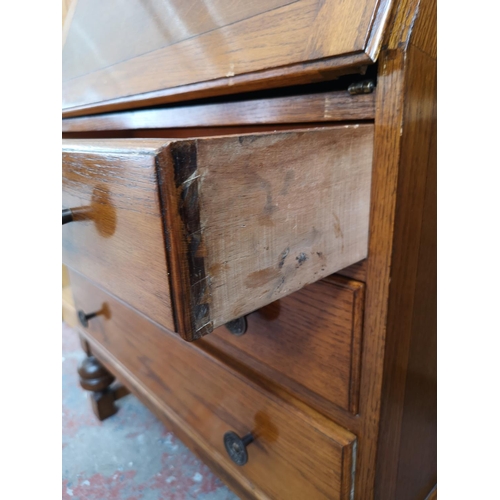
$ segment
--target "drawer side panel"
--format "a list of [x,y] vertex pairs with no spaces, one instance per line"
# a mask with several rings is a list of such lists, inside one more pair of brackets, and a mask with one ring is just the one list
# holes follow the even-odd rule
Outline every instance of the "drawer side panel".
[[200,229],[203,235],[207,279],[210,285],[210,309],[211,321],[214,328],[240,316],[250,313],[313,282],[336,272],[367,257],[373,141],[373,125],[365,124],[304,131],[198,140],[198,171],[200,218]]

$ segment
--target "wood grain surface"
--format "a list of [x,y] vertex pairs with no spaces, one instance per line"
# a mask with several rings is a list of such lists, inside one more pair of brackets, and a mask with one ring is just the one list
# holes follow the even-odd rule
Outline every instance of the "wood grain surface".
[[[185,338],[192,340],[231,320],[255,310],[366,257],[367,249],[373,126],[366,124],[301,131],[203,139],[179,142],[171,146],[172,156],[158,172],[167,176],[161,180],[163,202],[171,208],[166,214],[172,248],[170,266],[175,309],[179,313],[177,329]],[[175,185],[168,184],[174,177]]]
[[356,121],[373,119],[375,111],[375,93],[351,96],[347,90],[283,97],[265,98],[220,103],[193,105],[183,105],[153,108],[63,119],[62,124],[62,133],[114,130],[178,128],[195,127],[212,127],[271,124],[324,122],[356,120]]
[[[174,139],[188,139],[227,136],[236,136],[246,134],[252,134],[269,133],[319,128],[324,128],[329,126],[350,125],[357,125],[358,122],[332,122],[324,123],[320,122],[308,123],[296,123],[277,124],[204,127],[174,128],[142,129],[112,130],[79,132],[67,132],[63,134],[63,139],[132,139],[136,138],[145,139],[154,139],[161,138],[169,140]],[[371,122],[362,122],[358,125],[365,123],[371,124]]]
[[[197,348],[195,344],[188,344],[153,324],[101,290],[92,286],[76,272],[71,277],[77,307],[90,310],[106,306],[110,314],[93,318],[82,332],[90,341],[93,354],[104,361],[114,374],[126,379],[132,389],[139,388],[164,416],[186,432],[195,434],[199,443],[211,457],[209,465],[216,461],[218,467],[241,479],[242,488],[247,490],[248,497],[299,500],[306,498],[347,500],[351,498],[352,477],[354,472],[355,436],[318,415],[316,419],[281,401]],[[249,432],[254,434],[255,442],[248,446],[249,461],[244,467],[238,467],[228,458],[223,443],[223,434],[231,430],[242,436]]]
[[401,161],[406,167],[400,174],[394,248],[392,285],[399,291],[391,293],[388,315],[387,348],[386,352],[381,431],[385,434],[391,429],[390,437],[381,442],[379,452],[385,465],[379,465],[381,486],[388,498],[411,500],[416,496],[423,498],[436,482],[437,446],[436,400],[437,396],[436,336],[436,279],[436,61],[410,44],[408,51],[407,76],[411,84],[411,99],[405,99],[405,130]]
[[174,329],[168,278],[167,262],[155,166],[156,150],[165,144],[164,140],[139,140],[114,142],[93,140],[74,143],[63,141],[63,207],[73,209],[76,221],[63,226],[63,262],[69,267],[84,273],[92,280],[111,291],[140,311],[167,327]]
[[339,271],[338,274],[361,282],[366,282],[366,276],[368,259],[363,260],[345,268]]
[[[212,277],[212,303],[215,309],[212,318],[214,327],[224,323],[228,317],[234,318],[252,311],[317,279],[326,276],[366,257],[371,174],[372,125],[361,125],[330,128],[312,133],[291,132],[280,137],[267,135],[236,138],[219,145],[201,143],[198,151],[199,173],[201,177],[202,217],[206,222],[207,266]],[[216,196],[216,189],[226,178],[228,183],[226,199]],[[235,256],[240,265],[231,265]],[[231,215],[227,217],[228,206]]]
[[241,0],[231,2],[183,0],[128,2],[125,8],[118,0],[88,0],[77,4],[63,49],[63,111],[66,116],[126,107],[139,100],[142,106],[174,98],[181,99],[231,92],[253,90],[255,85],[280,86],[295,84],[304,81],[332,79],[336,70],[360,71],[360,67],[374,61],[392,2],[371,0],[278,0],[246,2]]
[[378,500],[394,500],[424,498],[436,482],[435,388],[436,384],[434,352],[436,326],[434,313],[435,301],[435,242],[433,238],[433,171],[435,164],[436,59],[420,47],[433,47],[428,37],[436,20],[432,9],[417,0],[399,2],[392,19],[393,27],[388,34],[381,54],[377,84],[374,160],[369,255],[366,279],[365,320],[360,401],[360,414],[365,414],[359,433],[358,474],[356,480],[356,491],[360,498],[374,498]]
[[[337,423],[356,435],[356,466],[354,498],[364,500],[413,500],[426,497],[436,483],[435,373],[435,183],[436,113],[435,96],[437,44],[434,0],[400,0],[391,11],[389,2],[378,2],[379,15],[374,17],[365,49],[376,58],[377,46],[381,46],[374,99],[374,124],[365,124],[373,130],[373,154],[368,257],[338,272],[350,280],[357,280],[364,291],[363,336],[360,362],[354,365],[361,366],[357,415],[348,410],[346,380],[347,346],[335,351],[340,366],[328,364],[324,371],[334,374],[329,381],[312,362],[312,357],[324,362],[329,354],[319,349],[297,349],[305,344],[340,346],[340,338],[321,329],[315,330],[311,312],[322,303],[323,314],[339,317],[351,307],[345,291],[342,303],[329,301],[335,294],[330,290],[322,296],[308,291],[327,285],[320,281],[250,314],[250,332],[236,339],[221,328],[200,342],[182,346],[211,361],[205,366],[217,366],[216,375],[224,377],[229,373],[245,385],[287,408],[275,412],[276,418],[287,419],[289,407],[295,409],[325,435],[330,432],[344,436],[342,446],[349,441]],[[101,317],[91,328],[96,352],[159,416],[175,426],[177,431],[243,498],[281,497],[273,492],[263,491],[259,481],[227,463],[215,442],[203,437],[176,414],[175,388],[162,378],[161,372],[170,373],[162,345],[155,343],[148,356],[127,366],[122,363],[141,342],[139,331],[150,332],[145,320],[120,304],[124,311],[115,314],[120,332],[109,337]],[[285,101],[277,100],[266,109],[266,102],[259,103],[253,111],[247,104],[214,105],[209,109],[180,105],[188,114],[181,118],[168,108],[65,121],[69,133],[166,136],[173,130],[177,138],[209,134],[257,132],[258,127],[283,128],[300,127],[301,117],[321,117],[325,103],[310,95],[310,111],[303,97],[294,101],[298,106],[287,110]],[[167,102],[171,100],[290,84],[302,78],[306,82],[335,77],[342,59],[342,71],[361,71],[358,53],[304,63],[211,80],[88,104],[65,110],[66,116]],[[229,187],[224,176],[217,183],[225,189],[225,198],[213,201],[211,214],[230,212],[250,195],[245,191],[238,199],[233,183],[252,172],[247,161],[239,161],[239,171],[231,173]],[[269,182],[273,191],[271,206],[283,207],[279,199],[287,166],[294,163],[292,151],[284,163],[273,163],[276,174]],[[233,156],[219,146],[216,153],[204,149],[196,142],[196,169],[205,174],[204,166]],[[218,421],[218,389],[202,394],[192,391],[204,404],[197,407],[203,415]],[[241,415],[232,413],[229,402],[223,417],[242,425],[238,432],[244,433],[252,424]],[[204,386],[207,375],[196,370],[183,371],[178,360],[179,372]],[[262,346],[276,345],[275,332],[296,341],[297,346],[284,342],[272,352]],[[335,120],[363,108],[346,102],[345,110],[340,103]],[[205,244],[200,255],[217,280],[223,276],[221,269],[208,263]],[[260,207],[266,207],[268,197],[262,183],[254,182],[262,190]],[[255,246],[262,245],[260,234],[274,229],[264,225],[258,229]],[[178,298],[185,301],[191,283],[183,277],[186,294]],[[182,359],[188,364],[194,362],[186,349]],[[300,472],[289,468],[284,482]],[[347,315],[339,323],[347,333]],[[323,456],[310,449],[311,460]],[[317,493],[301,490],[304,499]],[[303,378],[301,369],[317,376]],[[321,495],[335,497],[329,490],[322,489]],[[228,261],[215,246],[221,262]],[[148,122],[159,128],[147,131]],[[296,153],[297,162],[309,165]],[[276,9],[299,7],[294,3]],[[320,141],[316,150],[327,150]],[[300,323],[309,315],[309,326]],[[255,260],[260,262],[261,255],[254,251]],[[313,479],[314,488],[323,480]],[[435,489],[428,498],[438,496]],[[189,129],[171,129],[182,125]]]
[[254,370],[256,376],[263,376],[279,384],[299,398],[327,413],[333,404],[353,413],[357,411],[359,384],[364,284],[337,276],[307,286],[297,292],[258,310],[248,316],[248,332],[242,336],[235,336],[224,327],[219,328],[202,340]]

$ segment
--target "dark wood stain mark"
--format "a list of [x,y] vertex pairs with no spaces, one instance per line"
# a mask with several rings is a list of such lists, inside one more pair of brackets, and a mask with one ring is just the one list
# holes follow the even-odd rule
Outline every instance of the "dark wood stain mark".
[[286,280],[286,276],[281,276],[281,277],[278,282],[274,289],[270,295],[271,297],[274,293],[278,293],[280,291]]
[[277,426],[273,423],[269,415],[263,411],[258,411],[254,417],[254,425],[253,432],[256,437],[264,438],[268,442],[276,442],[279,436],[279,430]]
[[170,227],[167,207],[169,203],[168,188],[169,183],[166,179],[165,173],[167,168],[163,163],[162,159],[162,155],[157,155],[155,159],[155,170],[157,180],[159,197],[161,216],[163,228],[163,236],[165,248],[165,255],[167,263],[167,268],[170,272],[168,276],[171,293],[172,306],[172,315],[174,322],[176,332],[183,332],[182,325],[186,324],[182,319],[182,309],[179,303],[178,297],[176,292],[177,288],[175,282],[175,272],[176,268],[181,266],[176,266],[175,252],[173,250],[172,238],[174,233]]
[[297,267],[300,267],[308,258],[306,254],[302,252],[296,257],[297,263],[298,261]]
[[274,280],[280,277],[280,273],[279,269],[273,268],[266,268],[249,274],[249,275],[246,281],[246,288],[257,288],[266,284],[270,281]]
[[264,137],[266,136],[254,135],[243,135],[245,136],[240,136],[238,137],[239,143],[243,146],[247,146],[260,139],[266,138]]
[[289,248],[287,247],[281,254],[280,256],[279,263],[278,265],[280,269],[282,268],[285,262],[285,260],[289,253]]
[[141,370],[145,375],[149,379],[153,381],[157,384],[168,394],[172,393],[171,389],[157,373],[153,368],[154,364],[152,359],[145,355],[141,355],[136,358],[141,364]]
[[285,175],[285,178],[283,187],[280,193],[282,195],[287,195],[288,193],[289,188],[292,182],[295,178],[295,172],[292,170],[288,170]]
[[260,226],[273,227],[275,224],[273,219],[270,215],[264,214],[260,215],[259,215],[257,219]]
[[269,181],[263,180],[262,181],[262,186],[266,191],[266,203],[263,210],[264,214],[270,216],[275,212],[278,210],[278,206],[274,204],[273,205],[272,189],[270,184]]
[[279,207],[273,203],[273,196],[271,183],[265,179],[263,179],[260,175],[256,174],[254,182],[265,192],[266,200],[261,214],[259,214],[257,218],[259,226],[273,227],[275,223],[272,216],[279,208]]
[[116,208],[113,203],[111,194],[106,186],[97,185],[93,189],[92,193],[90,209],[84,214],[84,218],[89,218],[93,220],[97,231],[102,237],[107,238],[111,237],[115,233],[117,222]]
[[227,263],[216,262],[218,263],[214,263],[209,267],[208,272],[209,276],[213,276],[218,275],[221,271],[222,269],[226,269],[229,267]]
[[205,267],[205,251],[200,221],[199,198],[199,178],[197,174],[197,151],[196,142],[190,142],[174,143],[171,148],[174,171],[174,183],[179,195],[178,211],[182,222],[182,236],[185,242],[185,261],[188,268],[189,294],[186,298],[191,306],[191,319],[193,334],[193,340],[200,337],[211,330],[210,313],[210,286]]
[[343,238],[343,232],[341,228],[340,221],[338,217],[335,213],[332,212],[333,218],[334,218],[333,229],[336,237],[339,238]]

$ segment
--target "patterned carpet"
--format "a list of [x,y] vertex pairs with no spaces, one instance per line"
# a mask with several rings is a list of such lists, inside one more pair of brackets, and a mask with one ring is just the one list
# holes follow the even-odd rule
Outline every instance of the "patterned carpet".
[[62,435],[63,446],[62,499],[67,500],[237,500],[239,499],[161,423],[132,394],[116,402],[120,408],[119,412],[102,423],[97,420],[90,409],[86,392],[78,386],[77,365],[84,356],[76,334],[72,329],[63,324],[63,400]]

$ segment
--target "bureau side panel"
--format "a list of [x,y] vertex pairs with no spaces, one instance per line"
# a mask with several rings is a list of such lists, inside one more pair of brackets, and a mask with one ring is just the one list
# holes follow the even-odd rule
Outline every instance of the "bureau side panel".
[[396,499],[405,499],[422,498],[437,481],[437,294],[437,260],[436,256],[437,238],[437,213],[436,124],[434,120],[431,142],[429,149],[429,163],[426,182],[416,279],[413,314],[412,320],[409,358],[407,367],[398,466]]
[[436,482],[436,222],[436,60],[410,44],[406,56],[405,74],[407,81],[404,108],[404,130],[402,136],[391,271],[391,283],[388,309],[380,431],[378,441],[377,478],[375,499],[413,500],[424,499]]

